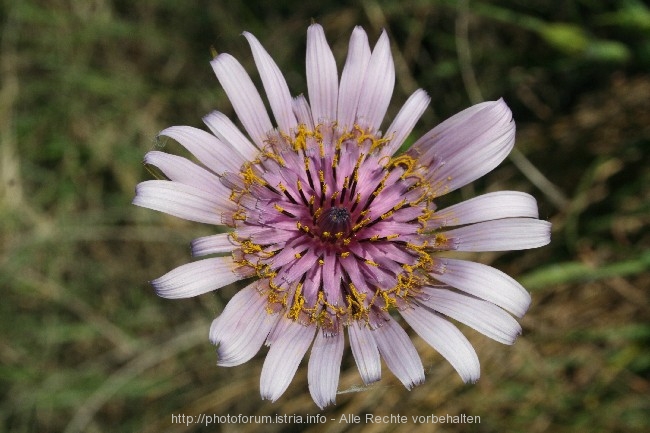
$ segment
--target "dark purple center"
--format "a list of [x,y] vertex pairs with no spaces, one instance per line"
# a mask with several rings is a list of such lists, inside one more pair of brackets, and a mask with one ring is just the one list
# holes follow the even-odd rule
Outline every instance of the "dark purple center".
[[331,207],[325,211],[318,217],[317,221],[321,234],[327,233],[331,236],[334,236],[339,233],[346,235],[350,233],[351,229],[351,217],[349,211],[343,207]]

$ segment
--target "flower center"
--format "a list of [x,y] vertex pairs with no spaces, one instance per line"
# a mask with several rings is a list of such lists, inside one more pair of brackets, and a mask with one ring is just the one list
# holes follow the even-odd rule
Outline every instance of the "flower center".
[[352,227],[351,222],[351,216],[349,211],[344,207],[331,207],[322,213],[317,219],[317,224],[320,231],[321,238],[324,240],[334,240],[343,236],[349,235]]
[[386,140],[355,126],[352,131],[341,132],[333,125],[320,125],[313,131],[302,125],[292,135],[271,135],[257,158],[243,166],[240,173],[225,173],[221,180],[233,191],[230,198],[238,206],[231,217],[235,231],[229,236],[241,246],[232,253],[242,275],[260,277],[260,290],[268,295],[269,313],[284,310],[290,319],[337,330],[338,322],[370,321],[372,309],[387,309],[405,304],[424,282],[431,259],[427,251],[428,245],[423,232],[431,212],[428,183],[418,174],[415,160],[405,155],[394,157],[382,156],[380,150]]

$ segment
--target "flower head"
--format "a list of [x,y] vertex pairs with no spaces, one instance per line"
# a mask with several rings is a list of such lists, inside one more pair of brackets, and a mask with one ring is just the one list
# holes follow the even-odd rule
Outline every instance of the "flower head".
[[447,318],[455,319],[500,342],[511,344],[522,329],[512,315],[523,316],[531,297],[515,280],[490,266],[439,256],[440,251],[504,251],[538,247],[549,243],[550,223],[538,220],[536,201],[529,194],[494,191],[444,209],[436,209],[435,199],[490,172],[507,156],[514,144],[515,126],[509,109],[502,100],[477,104],[446,120],[415,142],[408,152],[396,154],[430,101],[425,91],[415,91],[383,134],[379,130],[394,88],[394,68],[388,38],[384,31],[372,51],[365,32],[358,26],[352,33],[347,59],[339,81],[336,64],[321,27],[315,23],[308,29],[306,66],[309,103],[303,95],[293,98],[276,64],[254,36],[246,33],[277,127],[273,125],[258,91],[242,66],[229,54],[219,54],[211,63],[247,134],[243,134],[224,114],[215,111],[203,118],[212,134],[187,126],[170,127],[159,134],[176,140],[194,155],[199,163],[157,151],[148,152],[144,162],[157,166],[169,180],[148,180],[138,184],[134,204],[198,222],[230,227],[230,231],[193,240],[192,251],[195,256],[215,255],[179,267],[151,282],[159,295],[170,299],[196,296],[247,278],[251,282],[234,296],[210,328],[210,339],[217,347],[219,366],[235,366],[252,358],[264,344],[270,346],[261,375],[261,397],[275,401],[286,390],[307,350],[311,347],[308,367],[309,391],[319,408],[335,402],[346,331],[363,382],[368,384],[381,379],[380,357],[407,389],[424,382],[424,369],[410,338],[391,313],[398,313],[419,335],[447,359],[466,382],[479,378],[479,361],[470,343]]

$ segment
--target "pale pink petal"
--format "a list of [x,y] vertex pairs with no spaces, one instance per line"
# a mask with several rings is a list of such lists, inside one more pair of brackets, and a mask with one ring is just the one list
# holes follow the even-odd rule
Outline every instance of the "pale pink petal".
[[480,376],[480,364],[476,353],[472,346],[463,334],[452,324],[435,313],[414,304],[411,308],[407,308],[399,312],[409,324],[422,338],[445,358],[459,374],[464,382],[476,382]]
[[338,110],[337,119],[340,130],[347,131],[351,130],[356,119],[356,114],[363,83],[371,53],[366,33],[361,27],[357,26],[354,30],[351,37],[346,62],[342,73],[338,97]]
[[440,233],[436,237],[436,243],[433,248],[448,249],[462,251],[501,251],[520,250],[540,247],[548,244],[550,240],[551,223],[531,218],[507,218],[496,220],[481,222]]
[[[492,110],[499,106],[504,107],[508,110],[507,106],[503,100],[499,99],[498,101],[487,101],[476,104],[465,109],[457,113],[440,123],[419,140],[423,143],[429,141],[437,135],[448,135],[453,131],[461,129],[463,125],[470,123],[475,120],[481,118],[480,116],[485,117],[485,113],[479,114],[483,111],[488,110]],[[423,146],[417,151],[427,152],[431,153],[432,149]],[[475,117],[478,113],[480,117]]]
[[[238,172],[244,162],[252,160],[258,155],[259,151],[226,115],[218,111],[214,111],[202,118],[204,122],[217,137],[225,143],[227,143],[238,153],[237,157],[238,167],[234,172]],[[221,157],[227,157],[230,155],[221,155]],[[239,160],[244,160],[240,164]]]
[[211,134],[202,130],[188,126],[173,126],[162,131],[157,135],[170,137],[178,142],[197,158],[203,165],[215,173],[221,175],[224,171],[238,172],[241,166],[246,161],[242,157],[229,146],[225,144]]
[[377,345],[373,336],[374,332],[369,329],[365,324],[354,321],[348,327],[348,332],[351,350],[363,382],[367,385],[380,380],[381,378],[381,364],[379,352]]
[[309,98],[313,118],[316,123],[332,122],[336,120],[337,108],[338,78],[336,63],[331,50],[326,40],[323,28],[318,24],[313,24],[308,28],[307,39],[306,73]]
[[490,302],[512,313],[518,317],[522,317],[529,307],[531,300],[529,293],[517,282],[505,273],[486,265],[468,261],[446,258],[434,258],[434,271],[431,275],[437,280],[472,295]]
[[193,240],[191,244],[192,256],[200,256],[212,254],[231,252],[240,246],[233,242],[229,233],[219,233],[221,234],[212,235],[198,238]]
[[538,210],[536,200],[530,195],[522,192],[508,191],[498,191],[500,192],[487,193],[459,203],[444,209],[438,210],[434,213],[427,228],[436,228],[448,226],[455,226],[475,223],[484,221],[507,218],[518,217],[538,218]]
[[382,31],[381,35],[372,53],[359,99],[359,105],[357,109],[357,123],[361,126],[369,129],[372,131],[377,131],[386,113],[395,85],[395,66],[393,63],[393,56],[390,51],[390,43],[386,31]]
[[515,340],[522,330],[518,322],[510,315],[502,309],[492,303],[446,289],[440,289],[429,287],[423,287],[423,295],[419,302],[427,307],[465,324],[493,339],[504,344],[513,344]]
[[252,139],[261,149],[268,134],[273,128],[264,104],[258,92],[246,71],[236,59],[227,53],[223,53],[214,58],[211,63],[217,77],[233,106],[237,116]]
[[381,150],[381,154],[391,156],[398,150],[412,131],[415,125],[422,115],[430,102],[430,98],[424,90],[418,89],[408,99],[384,134],[384,138],[390,138],[389,142],[385,144]]
[[310,393],[317,406],[322,409],[330,404],[334,404],[339,380],[340,370],[344,346],[344,336],[342,328],[335,334],[326,334],[322,329],[317,331],[309,360],[308,369],[308,381]]
[[274,402],[282,395],[289,385],[294,376],[299,364],[313,340],[316,329],[314,326],[305,326],[297,322],[282,317],[281,321],[288,322],[282,333],[277,335],[273,341],[265,360],[262,370],[260,384],[260,389],[262,398]]
[[379,351],[387,366],[404,385],[408,390],[424,382],[424,370],[419,356],[409,337],[404,330],[389,314],[384,315],[385,320],[379,328],[372,331]]
[[420,163],[428,167],[428,178],[432,185],[433,193],[440,196],[465,185],[488,173],[501,163],[510,152],[514,145],[515,127],[510,110],[503,100],[478,104],[456,115],[442,123],[419,139],[408,152],[412,156],[418,158]]
[[232,366],[239,365],[249,360],[259,351],[267,336],[281,316],[277,314],[273,315],[267,313],[268,298],[258,292],[258,283],[254,282],[234,295],[221,314],[214,320],[210,329],[210,341],[217,346],[218,360],[217,364],[221,366]]
[[249,42],[255,61],[257,67],[272,110],[278,125],[281,131],[288,133],[296,128],[297,124],[292,108],[292,98],[285,79],[278,67],[268,53],[254,36],[248,32],[244,32],[243,34]]
[[305,97],[301,94],[293,100],[293,110],[299,124],[305,125],[306,128],[313,131],[315,127],[314,121],[311,113],[311,109]]
[[214,258],[205,259],[180,266],[151,282],[158,295],[162,297],[172,299],[192,297],[199,295],[218,289],[241,279],[234,270],[236,265],[233,261],[232,257],[218,257]]
[[269,347],[279,338],[289,330],[292,324],[296,323],[291,320],[287,320],[284,316],[276,322],[276,326],[272,329],[267,338],[264,344]]
[[208,193],[195,187],[176,182],[161,180],[149,180],[136,185],[136,195],[131,203],[135,205],[163,212],[186,220],[219,225],[223,224],[222,219],[222,213],[233,210],[233,203],[228,198]]
[[373,50],[367,69],[358,105],[357,114],[357,123],[361,126],[374,131],[378,130],[385,115],[393,92],[395,80],[395,71],[387,32],[383,31]]
[[145,154],[144,163],[158,167],[170,180],[192,186],[205,191],[210,192],[216,189],[225,191],[226,189],[217,176],[209,171],[197,165],[185,158],[158,151],[152,151]]

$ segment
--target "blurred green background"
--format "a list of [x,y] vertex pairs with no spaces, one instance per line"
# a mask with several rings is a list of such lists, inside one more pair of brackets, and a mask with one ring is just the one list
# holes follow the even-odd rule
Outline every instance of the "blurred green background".
[[[3,294],[0,303],[0,432],[160,432],[255,431],[260,427],[252,424],[199,426],[172,423],[172,414],[266,415],[319,413],[308,394],[305,361],[285,395],[276,404],[259,400],[259,378],[264,352],[242,367],[220,368],[207,337],[209,325],[237,288],[184,300],[160,300],[146,282],[189,260],[189,241],[214,229],[129,205],[137,182],[152,178],[141,163],[144,153],[157,147],[177,153],[179,145],[154,140],[157,132],[170,125],[201,126],[201,117],[214,109],[234,114],[210,67],[211,49],[234,54],[257,77],[242,31],[249,30],[262,41],[286,75],[293,94],[305,92],[304,57],[306,30],[312,19],[322,24],[341,66],[353,25],[363,25],[373,44],[384,27],[392,39],[398,81],[388,117],[392,117],[414,89],[422,87],[432,96],[432,104],[413,134],[417,137],[445,118],[482,99],[506,98],[518,123],[517,151],[495,171],[444,201],[442,205],[487,191],[509,189],[531,192],[538,198],[541,218],[553,221],[553,241],[549,247],[524,252],[483,254],[472,257],[512,274],[532,292],[533,304],[522,322],[524,333],[513,347],[502,346],[462,326],[481,358],[482,378],[476,385],[464,385],[445,360],[416,338],[427,373],[427,383],[409,392],[385,369],[381,383],[364,390],[348,349],[344,358],[337,405],[323,412],[329,419],[343,414],[480,415],[481,424],[408,424],[408,431],[650,432],[650,336],[648,291],[650,259],[650,9],[639,0],[495,1],[371,0],[357,2],[245,1],[3,0],[0,7],[0,285]],[[265,425],[264,431],[406,431],[400,425],[349,425],[330,422],[324,425]]]

